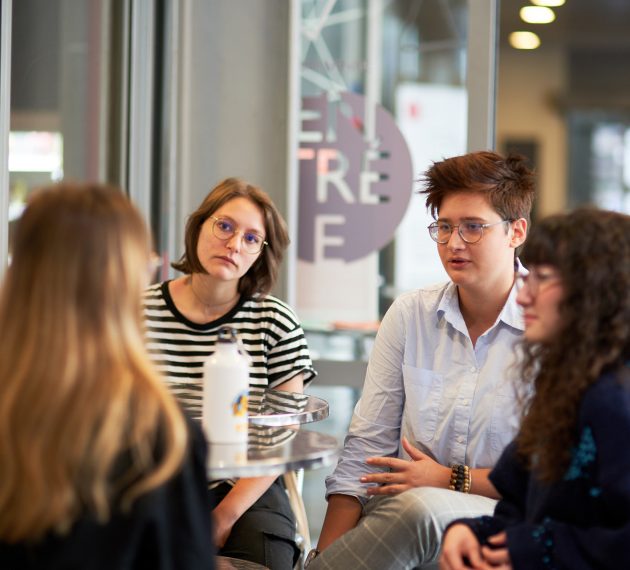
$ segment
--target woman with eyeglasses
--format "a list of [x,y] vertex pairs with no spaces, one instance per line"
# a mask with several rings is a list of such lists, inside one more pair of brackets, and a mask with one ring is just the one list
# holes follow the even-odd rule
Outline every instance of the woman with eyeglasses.
[[[251,358],[249,405],[250,414],[259,412],[265,391],[270,389],[300,392],[315,375],[302,328],[292,308],[268,293],[275,283],[280,263],[289,241],[285,223],[267,194],[257,187],[239,179],[228,178],[217,185],[189,217],[185,233],[185,253],[173,267],[183,273],[181,277],[151,286],[145,296],[145,312],[149,347],[158,366],[174,393],[193,416],[201,417],[203,363],[214,350],[219,329],[225,325],[234,328]],[[211,485],[216,506],[213,511],[215,527],[214,539],[221,555],[253,561],[275,569],[292,568],[300,552],[295,543],[295,521],[284,488],[276,477],[259,477],[227,481],[214,481]]]
[[518,354],[514,349],[524,328],[516,301],[515,277],[524,270],[516,257],[526,238],[534,191],[534,176],[523,157],[479,151],[434,162],[423,175],[425,202],[436,222],[428,228],[449,281],[406,292],[397,297],[383,318],[371,352],[364,383],[336,469],[326,480],[328,507],[317,547],[308,554],[309,570],[331,570],[357,567],[396,570],[424,567],[438,560],[443,529],[456,518],[492,513],[498,496],[487,475],[518,430],[519,413],[510,380]]
[[521,368],[526,397],[522,426],[515,440],[507,447],[489,478],[502,497],[492,516],[454,521],[445,534],[441,564],[442,570],[486,569],[609,569],[630,568],[630,450],[627,443],[630,432],[630,215],[584,208],[569,214],[548,217],[533,228],[522,256],[531,273],[523,278],[517,299],[524,312],[526,357]]
[[16,227],[11,265],[7,270],[0,296],[0,568],[7,570],[142,570],[214,569],[214,549],[206,537],[211,531],[211,516],[202,503],[207,496],[205,441],[199,427],[185,421],[180,409],[158,375],[145,348],[142,321],[142,293],[149,282],[150,239],[140,215],[119,189],[97,184],[62,183],[35,192]]

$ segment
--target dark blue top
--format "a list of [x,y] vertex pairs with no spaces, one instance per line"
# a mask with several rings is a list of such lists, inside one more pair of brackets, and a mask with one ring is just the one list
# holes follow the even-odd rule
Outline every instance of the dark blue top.
[[514,570],[561,569],[581,570],[630,569],[630,379],[627,371],[617,376],[605,375],[587,389],[580,405],[577,425],[578,443],[572,451],[570,464],[564,476],[552,484],[543,484],[532,472],[527,470],[517,455],[514,441],[508,446],[490,475],[490,479],[503,498],[497,505],[494,516],[459,520],[469,525],[482,544],[491,535],[506,530],[509,552]]

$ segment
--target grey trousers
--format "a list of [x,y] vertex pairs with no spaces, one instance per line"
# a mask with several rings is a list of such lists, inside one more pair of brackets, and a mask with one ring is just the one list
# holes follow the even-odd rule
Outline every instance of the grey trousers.
[[313,560],[308,570],[366,569],[383,570],[402,570],[418,568],[437,568],[441,539],[445,527],[453,520],[464,517],[473,517],[492,514],[497,501],[477,495],[471,495],[445,489],[424,487],[410,490],[395,496],[378,496],[369,500],[364,508],[362,516],[355,528],[347,532]]

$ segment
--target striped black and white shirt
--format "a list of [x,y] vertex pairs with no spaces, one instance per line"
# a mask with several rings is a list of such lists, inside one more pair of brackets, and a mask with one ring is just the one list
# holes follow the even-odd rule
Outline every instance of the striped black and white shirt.
[[150,355],[174,394],[192,417],[201,417],[203,364],[214,351],[219,328],[229,326],[235,329],[251,360],[250,373],[249,414],[263,413],[266,390],[280,385],[303,372],[305,387],[315,375],[303,330],[293,310],[286,304],[273,296],[242,298],[234,308],[221,318],[205,324],[195,324],[178,311],[170,294],[167,282],[154,284],[145,291],[144,299],[147,345]]

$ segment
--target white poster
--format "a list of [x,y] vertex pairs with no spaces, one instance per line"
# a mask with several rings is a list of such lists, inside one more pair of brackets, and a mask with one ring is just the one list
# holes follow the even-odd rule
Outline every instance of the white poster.
[[394,295],[448,279],[437,254],[436,245],[431,239],[426,228],[434,220],[426,210],[424,196],[416,193],[422,188],[420,178],[432,162],[466,153],[467,123],[467,97],[465,88],[461,87],[430,84],[406,83],[398,87],[396,93],[396,117],[398,126],[405,138],[411,153],[414,175],[417,182],[415,186],[416,191],[396,234],[395,290]]

